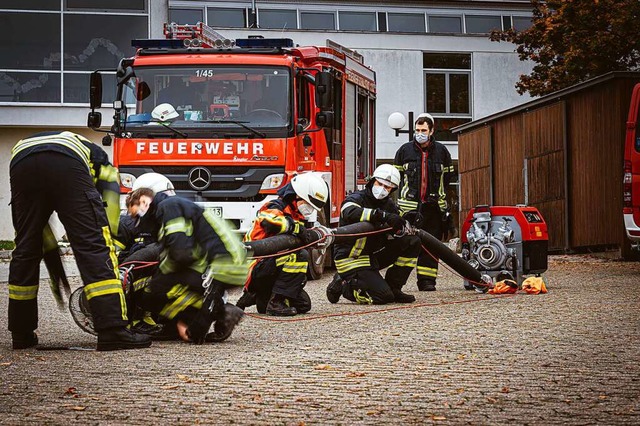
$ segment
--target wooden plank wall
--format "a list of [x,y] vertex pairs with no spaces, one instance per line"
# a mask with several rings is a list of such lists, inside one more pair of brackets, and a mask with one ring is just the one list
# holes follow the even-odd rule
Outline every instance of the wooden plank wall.
[[564,144],[565,132],[564,117],[565,103],[561,102],[539,108],[522,114],[524,141],[524,156],[527,162],[528,205],[538,208],[547,223],[549,236],[549,250],[561,250],[566,248],[566,234],[567,230],[565,224],[566,201],[565,192],[565,165]]
[[491,205],[491,127],[482,127],[467,133],[460,134],[458,139],[459,161],[460,189],[460,218],[459,229],[462,229],[462,223],[465,219],[470,209],[480,204]]
[[639,79],[627,78],[610,80],[587,91],[575,93],[569,100],[568,147],[570,182],[569,198],[571,203],[570,216],[570,243],[572,248],[603,245],[622,245],[624,238],[622,216],[622,175],[625,125],[628,111],[632,87]]
[[493,188],[493,205],[505,205],[507,206],[525,203],[524,194],[523,158],[524,148],[523,150],[524,137],[522,117],[518,114],[498,120],[492,124],[493,136],[493,156],[492,160]]

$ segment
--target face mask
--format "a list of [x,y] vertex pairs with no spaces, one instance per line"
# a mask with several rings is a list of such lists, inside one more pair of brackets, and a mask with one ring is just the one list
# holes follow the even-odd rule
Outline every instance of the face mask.
[[306,218],[312,216],[315,211],[315,210],[312,206],[305,202],[299,202],[297,205],[298,211]]
[[376,185],[375,184],[372,188],[372,192],[374,197],[379,200],[386,198],[389,194],[389,193],[384,187]]
[[426,133],[415,133],[415,139],[418,143],[422,144],[428,141],[429,139],[429,135]]

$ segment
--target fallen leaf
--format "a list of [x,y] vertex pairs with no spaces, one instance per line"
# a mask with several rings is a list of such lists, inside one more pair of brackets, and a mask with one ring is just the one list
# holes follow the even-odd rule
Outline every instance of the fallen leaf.
[[70,387],[65,391],[65,395],[73,395],[77,394],[77,389],[74,387]]
[[431,416],[432,420],[445,420],[448,419],[444,416]]
[[9,362],[2,362],[4,363],[0,363],[0,366],[9,366],[13,363]]
[[366,373],[362,372],[350,372],[346,374],[346,377],[362,377],[366,376]]
[[315,370],[330,370],[334,368],[330,365],[326,364],[319,364],[314,367]]
[[70,408],[73,410],[76,411],[83,411],[87,408],[83,406],[74,406]]
[[163,386],[162,389],[167,390],[173,390],[179,388],[179,386],[177,385],[166,385],[168,386]]
[[503,393],[509,393],[510,391],[509,387],[505,386],[501,389],[502,394]]
[[608,398],[607,397],[606,395],[600,395],[599,398],[600,400],[604,400]]

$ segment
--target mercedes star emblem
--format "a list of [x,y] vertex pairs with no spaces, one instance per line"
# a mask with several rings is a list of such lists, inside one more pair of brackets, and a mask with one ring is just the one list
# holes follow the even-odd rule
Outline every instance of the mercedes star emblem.
[[206,168],[202,167],[196,167],[191,169],[188,175],[188,181],[190,185],[194,190],[201,191],[206,189],[210,184],[211,179],[211,175],[210,171]]

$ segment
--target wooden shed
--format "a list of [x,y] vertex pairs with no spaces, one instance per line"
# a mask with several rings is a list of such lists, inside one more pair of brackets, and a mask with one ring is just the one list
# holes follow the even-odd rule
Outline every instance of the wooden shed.
[[623,155],[626,121],[633,86],[640,81],[640,72],[613,72],[452,129],[458,135],[461,220],[465,219],[469,209],[479,204],[500,205],[524,204],[538,207],[547,222],[549,230],[549,249],[553,252],[567,252],[610,247],[620,247],[625,258],[629,253],[623,225],[622,202]]

